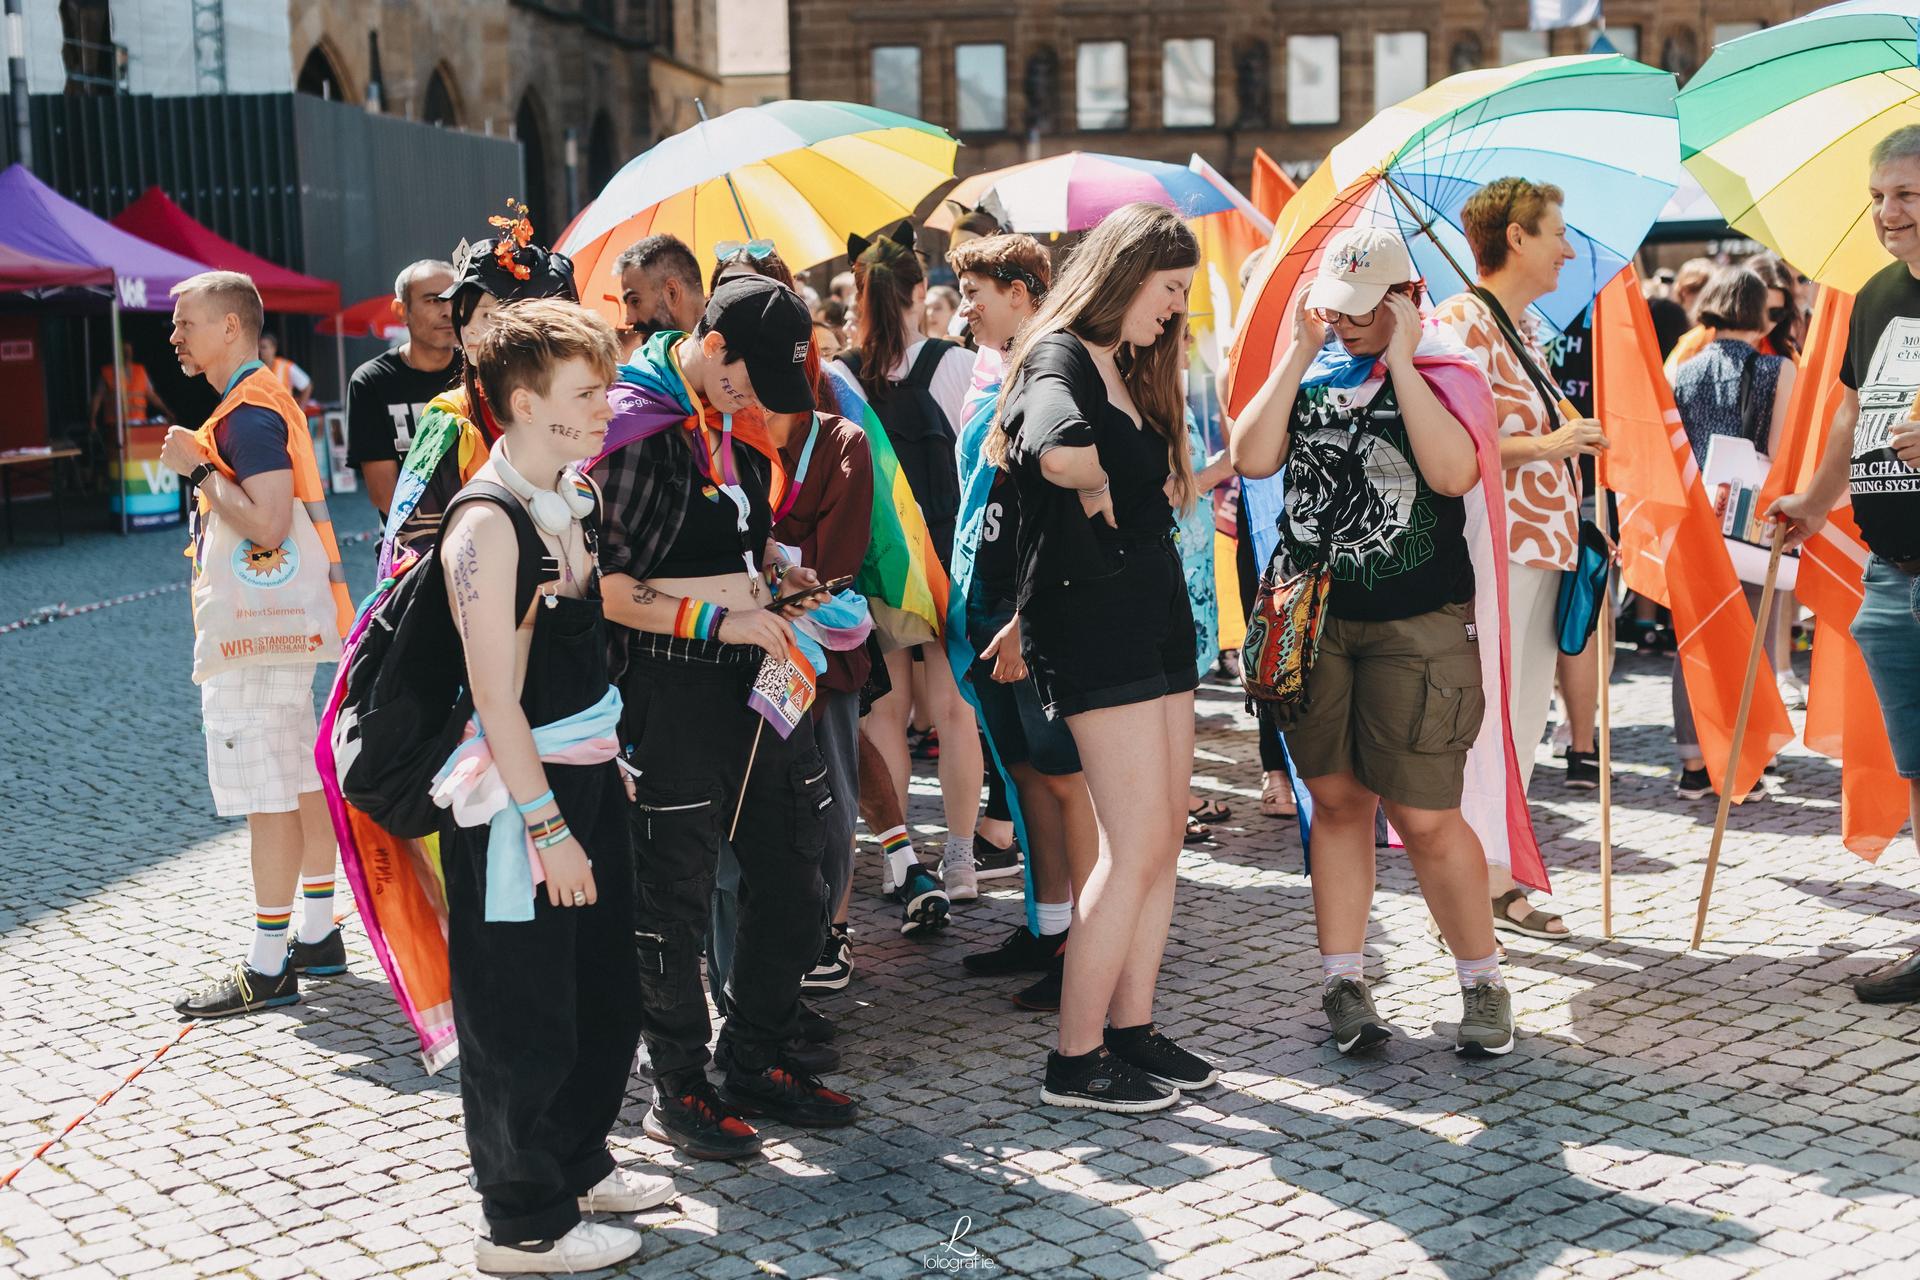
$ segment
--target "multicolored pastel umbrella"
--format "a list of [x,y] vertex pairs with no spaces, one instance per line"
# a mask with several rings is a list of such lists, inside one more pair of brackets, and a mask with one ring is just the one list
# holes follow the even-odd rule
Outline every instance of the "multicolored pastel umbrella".
[[668,232],[683,240],[704,263],[722,240],[772,239],[783,260],[796,272],[844,254],[847,238],[911,216],[926,194],[952,176],[957,141],[940,128],[903,115],[854,103],[788,100],[735,110],[669,137],[627,163],[562,236],[557,248],[573,258],[583,301],[604,307],[615,287],[610,270],[620,251],[648,235]]
[[1868,155],[1874,144],[1898,127],[1920,123],[1920,0],[1848,0],[1719,45],[1677,99],[1682,160],[1735,229],[1767,245],[1809,277],[1852,293],[1892,260],[1877,241],[1868,208]]
[[1560,186],[1576,258],[1562,270],[1559,288],[1534,304],[1538,315],[1557,330],[1573,322],[1637,249],[1679,180],[1674,76],[1617,55],[1587,55],[1536,60],[1450,76],[1381,113],[1337,146],[1287,205],[1277,223],[1271,253],[1229,353],[1229,413],[1239,409],[1263,381],[1289,331],[1296,292],[1317,272],[1325,242],[1334,232],[1357,223],[1395,227],[1404,236],[1432,297],[1444,298],[1469,287],[1472,256],[1459,220],[1464,203],[1486,182],[1513,175]]
[[1115,208],[1141,200],[1165,205],[1189,219],[1234,207],[1231,198],[1201,175],[1181,165],[1096,153],[1075,151],[970,176],[951,189],[926,225],[947,231],[963,210],[977,208],[991,215],[1007,230],[1035,234],[1075,231],[1091,228]]

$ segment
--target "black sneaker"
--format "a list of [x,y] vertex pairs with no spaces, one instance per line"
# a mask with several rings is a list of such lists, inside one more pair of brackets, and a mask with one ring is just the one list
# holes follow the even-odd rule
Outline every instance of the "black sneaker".
[[1061,1002],[1062,978],[1062,967],[1056,966],[1040,979],[1012,996],[1013,1003],[1018,1007],[1030,1011],[1057,1012]]
[[[786,1041],[781,1050],[783,1058],[802,1070],[814,1074],[836,1070],[841,1064],[841,1052],[830,1044],[811,1042],[800,1035]],[[715,1047],[714,1062],[722,1071],[730,1070],[732,1058],[731,1044],[723,1034]]]
[[977,878],[983,880],[1017,875],[1021,872],[1023,855],[1017,840],[1012,840],[1006,848],[999,848],[976,832],[973,842]]
[[1856,998],[1866,1003],[1899,1003],[1920,999],[1920,951],[1916,951],[1871,972],[1853,984]]
[[730,1065],[718,1089],[722,1101],[742,1115],[763,1116],[799,1127],[837,1127],[851,1124],[859,1118],[859,1104],[851,1097],[828,1088],[817,1078],[784,1058],[761,1071],[750,1071],[736,1063]]
[[1180,1101],[1180,1091],[1165,1087],[1103,1046],[1093,1052],[1069,1058],[1049,1052],[1041,1100],[1048,1105],[1126,1113],[1154,1112],[1172,1107]]
[[906,937],[936,933],[949,923],[950,903],[948,894],[928,870],[916,862],[908,871],[906,883],[894,890],[893,897],[903,905],[901,931]]
[[643,1119],[643,1130],[653,1139],[667,1144],[698,1160],[741,1160],[759,1154],[763,1143],[756,1130],[723,1103],[710,1083],[703,1076],[681,1085],[676,1093],[656,1083],[654,1103]]
[[1106,1047],[1118,1057],[1166,1087],[1183,1091],[1204,1089],[1218,1081],[1219,1071],[1203,1059],[1179,1046],[1149,1023],[1142,1027],[1119,1029],[1108,1027],[1104,1037]]
[[345,973],[347,969],[345,948],[341,930],[336,926],[327,936],[315,943],[306,943],[296,939],[290,947],[290,965],[296,973],[311,976],[330,976]]
[[1566,756],[1564,785],[1570,789],[1593,790],[1599,787],[1600,778],[1597,752],[1574,751],[1570,749]]
[[1683,768],[1675,787],[1676,794],[1684,798],[1695,799],[1703,797],[1712,793],[1712,786],[1707,770],[1702,768]]
[[836,1028],[832,1021],[802,1000],[799,1004],[799,1033],[801,1038],[812,1044],[824,1044],[832,1041],[836,1034]]
[[298,1003],[299,997],[296,975],[290,962],[279,975],[264,975],[243,964],[236,964],[224,978],[200,991],[183,996],[174,1005],[175,1011],[187,1017],[202,1020],[225,1018]]
[[849,985],[853,969],[849,932],[846,925],[835,924],[830,931],[815,967],[801,981],[801,990],[841,990]]
[[992,950],[964,955],[962,961],[964,969],[972,975],[987,977],[1029,972],[1043,972],[1053,966],[1067,938],[1067,931],[1050,935],[1036,935],[1024,923],[1015,927],[1000,945]]

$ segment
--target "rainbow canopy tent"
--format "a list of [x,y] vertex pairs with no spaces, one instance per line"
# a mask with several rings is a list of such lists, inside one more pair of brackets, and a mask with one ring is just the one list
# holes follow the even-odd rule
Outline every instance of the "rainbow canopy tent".
[[225,239],[193,218],[157,186],[152,186],[111,220],[113,226],[158,246],[214,268],[245,273],[254,280],[267,311],[286,313],[330,314],[340,310],[340,290],[337,284],[291,270],[254,254]]
[[17,162],[0,173],[0,246],[70,267],[105,269],[111,273],[112,302],[116,309],[139,311],[171,311],[170,290],[181,281],[208,269],[205,265],[126,232],[57,194]]

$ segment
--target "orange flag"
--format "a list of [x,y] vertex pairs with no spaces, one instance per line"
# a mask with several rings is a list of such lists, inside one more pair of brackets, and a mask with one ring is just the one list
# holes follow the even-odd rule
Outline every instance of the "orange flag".
[[1289,178],[1279,164],[1260,148],[1256,148],[1249,197],[1254,206],[1270,221],[1277,221],[1284,206],[1298,190],[1297,184]]
[[[1841,506],[1801,552],[1795,596],[1816,615],[1816,628],[1804,739],[1810,749],[1842,762],[1841,835],[1847,848],[1871,862],[1899,832],[1908,818],[1907,787],[1896,771],[1884,722],[1863,658],[1848,629],[1862,599],[1862,575],[1867,554],[1848,505]],[[1839,380],[1853,304],[1852,296],[1834,288],[1822,287],[1762,501],[1805,488],[1819,459],[1845,392]]]
[[[1623,578],[1628,586],[1668,606],[1673,612],[1682,667],[1701,750],[1714,786],[1727,793],[1725,773],[1755,621],[1729,556],[1664,374],[1656,336],[1636,273],[1629,266],[1600,293],[1594,312],[1595,380],[1598,413],[1613,445],[1599,460],[1600,483],[1620,495]],[[1743,799],[1758,781],[1766,763],[1795,736],[1769,666],[1763,661],[1757,673],[1748,725],[1731,782],[1731,795]]]

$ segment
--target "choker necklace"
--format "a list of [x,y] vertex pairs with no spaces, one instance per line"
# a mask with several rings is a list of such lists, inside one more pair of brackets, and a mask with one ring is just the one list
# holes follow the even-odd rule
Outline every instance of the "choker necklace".
[[492,455],[497,473],[508,490],[526,504],[537,527],[549,535],[561,538],[575,524],[593,511],[594,497],[583,482],[576,482],[560,472],[561,488],[553,489],[535,487],[513,467],[504,448],[496,446]]

